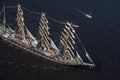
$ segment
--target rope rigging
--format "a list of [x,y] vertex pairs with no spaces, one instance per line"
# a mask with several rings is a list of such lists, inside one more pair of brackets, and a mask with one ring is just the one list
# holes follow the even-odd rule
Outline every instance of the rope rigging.
[[[45,16],[53,21],[58,23],[61,24],[65,25],[67,23],[59,21],[54,18],[51,17],[47,15],[48,16]],[[23,9],[33,14],[40,15],[41,15],[41,13],[33,11],[30,10],[24,7],[22,7]],[[17,8],[17,6],[6,6],[6,8]]]
[[86,57],[93,63],[94,63],[88,54],[88,53],[85,47],[82,42],[79,38],[77,34],[75,34],[75,35],[78,40],[78,41],[81,45],[86,54]]
[[[63,25],[67,24],[65,23],[67,22],[63,22],[56,20],[56,19],[51,17],[47,15],[46,17],[47,17],[53,21]],[[23,9],[31,13],[32,14],[41,15],[41,13],[33,11],[30,10],[24,7],[22,7]],[[17,6],[7,6],[4,8],[17,8]],[[75,27],[79,27],[77,25],[71,24]],[[0,16],[2,14],[3,10],[3,8],[0,13]],[[78,35],[76,34],[77,39],[78,37]],[[80,38],[79,41],[81,44]],[[27,16],[28,16],[28,15],[27,14]],[[30,16],[29,15],[29,17],[30,17]],[[1,19],[1,21],[2,21],[2,20]]]
[[0,16],[4,10],[2,9],[0,13]]
[[[46,17],[47,17],[53,21],[63,25],[67,24],[65,23],[67,22],[63,22],[56,20],[56,19],[51,17],[47,15]],[[33,11],[30,10],[24,7],[22,7],[23,9],[33,14],[40,15],[41,15],[41,13]],[[17,8],[17,6],[5,6],[5,8]],[[0,13],[0,16],[4,10],[2,9]],[[71,24],[75,27],[79,27],[77,25]],[[28,15],[27,14],[27,16],[28,16]],[[29,15],[29,17],[30,17],[30,16]],[[1,19],[1,21],[2,21],[2,20]],[[77,34],[76,33],[76,35],[77,35]]]
[[65,22],[61,22],[47,15],[47,17],[55,22],[57,22],[57,23],[65,25],[66,23]]
[[4,6],[7,8],[17,8],[17,6]]
[[[67,22],[63,22],[56,20],[56,19],[51,17],[47,15],[46,17],[47,17],[53,21],[63,25],[67,24],[65,23]],[[24,7],[22,7],[23,9],[33,14],[40,15],[41,15],[41,13],[32,11]],[[7,6],[4,8],[17,8],[17,6]],[[77,33],[76,36],[81,44],[82,44],[79,38],[78,37]],[[71,24],[75,27],[79,27],[77,25]],[[3,10],[3,8],[0,13],[0,16],[2,14]],[[2,21],[1,19],[0,21]],[[28,16],[28,15],[27,14],[27,16]],[[29,17],[30,17],[30,16],[29,15]]]
[[23,9],[33,14],[40,15],[41,15],[41,13],[32,11],[24,7],[22,7]]
[[[58,23],[61,24],[67,24],[65,22],[61,22],[47,15],[46,17],[47,17],[53,21]],[[32,11],[24,7],[21,7],[24,9],[29,12],[33,14],[40,15],[41,15],[41,13]]]

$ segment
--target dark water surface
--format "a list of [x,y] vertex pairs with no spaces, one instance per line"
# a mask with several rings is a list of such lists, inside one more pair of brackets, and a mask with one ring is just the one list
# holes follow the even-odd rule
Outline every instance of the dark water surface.
[[[72,22],[75,24],[79,25],[80,27],[76,29],[79,36],[81,40],[85,46],[89,54],[93,57],[97,58],[102,65],[100,72],[81,70],[66,70],[56,69],[56,67],[51,66],[47,64],[41,62],[38,57],[28,54],[18,50],[16,50],[13,48],[8,47],[4,45],[0,41],[0,80],[120,80],[120,75],[119,77],[120,71],[120,20],[120,4],[119,6],[120,1],[118,0],[0,0],[0,10],[2,9],[2,5],[4,4],[9,5],[17,5],[17,3],[20,3],[21,5],[34,11],[41,12],[41,11],[45,12],[50,16],[60,21],[65,21],[67,20]],[[32,31],[35,36],[39,35],[38,34],[37,30],[39,18],[41,16],[31,14],[27,12],[24,13],[24,14],[26,26]],[[50,33],[51,33],[52,39],[53,37],[57,44],[58,37],[61,29],[60,24],[56,23],[53,23],[53,21],[50,21],[51,24],[49,24],[51,29]],[[7,12],[10,12],[9,14],[7,13],[7,23],[14,27],[16,19],[15,20],[16,14],[16,9],[7,9]],[[86,17],[72,9],[71,5],[72,6],[75,7],[82,11],[86,13],[88,13],[92,12],[93,16],[92,20],[87,18]],[[0,18],[2,18],[1,15]]]

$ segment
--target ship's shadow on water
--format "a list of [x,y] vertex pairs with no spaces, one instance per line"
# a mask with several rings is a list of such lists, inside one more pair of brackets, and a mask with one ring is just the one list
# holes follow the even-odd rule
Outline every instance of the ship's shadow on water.
[[[42,60],[40,58],[40,56],[27,52],[20,49],[9,44],[4,44],[4,42],[0,41],[0,44],[3,46],[0,46],[1,49],[4,49],[2,53],[6,53],[4,54],[0,54],[1,56],[1,60],[2,59],[4,60],[0,62],[0,64],[3,64],[7,62],[9,64],[14,64],[13,67],[16,66],[14,67],[27,66],[29,69],[29,65],[31,68],[37,68],[35,69],[40,68],[44,70],[54,71],[55,70],[59,71],[60,70],[65,70],[66,72],[67,67],[66,69],[62,67],[61,69],[61,67],[56,65],[56,64],[48,62],[50,61]],[[9,58],[2,58],[3,57],[5,56]]]
[[[94,72],[98,74],[99,73],[100,73],[99,71],[81,68],[79,69],[80,68],[74,69],[76,68],[70,68],[59,65],[53,64],[40,59],[39,56],[34,55],[29,53],[27,53],[18,49],[17,48],[10,45],[8,45],[8,46],[1,42],[0,43],[0,44],[4,46],[0,46],[0,49],[4,49],[0,57],[0,65],[1,63],[0,68],[0,79],[5,80],[14,80],[12,79],[19,80],[27,80],[25,79],[32,80],[38,79],[47,80],[51,79],[54,80],[62,80],[67,79],[74,80],[85,79],[82,77],[86,77],[85,72],[86,74],[86,70],[89,74],[90,73]],[[71,77],[74,75],[74,78]]]
[[[10,44],[6,43],[5,43],[2,41],[0,41],[1,45],[4,45],[1,47],[5,48],[7,52],[4,53],[9,53],[10,57],[11,57],[12,61],[11,60],[7,63],[13,64],[11,63],[15,63],[16,65],[14,66],[20,66],[18,65],[22,66],[20,65],[25,66],[27,63],[30,67],[31,65],[31,68],[37,68],[35,69],[40,68],[41,68],[45,70],[54,71],[61,71],[59,70],[66,71],[82,71],[80,70],[87,71],[93,71],[100,72],[101,65],[99,61],[100,60],[98,60],[95,58],[93,58],[94,61],[96,66],[95,67],[81,66],[74,66],[76,67],[70,66],[66,66],[61,64],[57,64],[52,62],[52,63],[48,60],[41,59],[40,56],[33,54],[24,50],[22,50],[18,47],[16,47]],[[21,64],[18,63],[17,65],[17,60],[18,61],[20,60],[25,60],[25,63]]]

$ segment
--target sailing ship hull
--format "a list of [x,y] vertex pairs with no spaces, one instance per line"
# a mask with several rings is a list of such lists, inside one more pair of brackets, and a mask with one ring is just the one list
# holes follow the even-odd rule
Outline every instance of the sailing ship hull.
[[[27,28],[24,23],[23,11],[21,6],[18,3],[17,9],[18,7],[17,14],[17,21],[18,29],[17,31],[10,29],[12,28],[8,26],[10,25],[6,25],[6,14],[5,16],[6,11],[6,7],[4,6],[3,5],[3,10],[2,9],[1,13],[3,12],[3,18],[4,16],[2,23],[4,24],[0,24],[0,40],[4,43],[8,45],[11,45],[11,47],[19,49],[21,52],[24,51],[26,53],[32,54],[37,56],[41,59],[43,63],[50,64],[54,66],[61,67],[59,68],[65,67],[74,68],[91,69],[95,67],[95,65],[93,61],[91,59],[87,53],[86,56],[88,58],[89,62],[87,61],[82,60],[82,59],[78,52],[75,48],[76,44],[75,42],[77,39],[83,48],[85,52],[86,50],[79,39],[80,38],[75,38],[77,37],[76,33],[74,29],[74,27],[79,27],[69,22],[66,22],[63,29],[62,33],[60,37],[60,43],[61,47],[65,50],[62,50],[64,54],[62,54],[58,55],[57,53],[61,52],[61,49],[58,49],[52,40],[50,36],[49,28],[48,23],[47,16],[46,18],[45,13],[43,13],[41,14],[41,18],[39,24],[39,35],[40,39],[38,41],[32,34]],[[37,42],[40,41],[40,44]],[[35,48],[38,47],[40,48]],[[41,46],[38,46],[39,45]]]
[[74,68],[81,69],[93,70],[96,68],[94,67],[83,65],[78,64],[78,65],[69,64],[60,62],[61,61],[57,61],[54,59],[50,58],[47,56],[43,55],[43,53],[38,52],[34,50],[27,48],[24,47],[16,43],[13,42],[15,41],[12,41],[0,35],[0,42],[1,42],[5,45],[9,46],[10,44],[10,47],[16,48],[17,51],[17,49],[24,53],[28,54],[29,55],[33,55],[39,57],[40,60],[44,63],[45,63],[50,66],[52,65],[54,67],[61,69],[65,69],[69,68],[74,69]]

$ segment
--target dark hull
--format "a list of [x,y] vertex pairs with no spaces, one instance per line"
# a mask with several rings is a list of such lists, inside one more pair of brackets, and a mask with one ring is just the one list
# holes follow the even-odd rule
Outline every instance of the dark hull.
[[16,43],[15,43],[12,41],[4,37],[3,38],[0,34],[0,41],[6,45],[6,46],[9,45],[12,47],[13,47],[20,50],[21,51],[25,51],[23,52],[28,53],[36,56],[40,58],[44,63],[48,64],[48,62],[50,66],[51,64],[54,68],[56,66],[58,68],[67,68],[65,69],[69,68],[74,69],[74,68],[81,69],[91,70],[95,70],[96,67],[94,67],[83,65],[77,64],[79,65],[74,65],[61,62],[57,60],[51,58],[42,54],[42,53],[36,51],[28,48],[26,48]]

